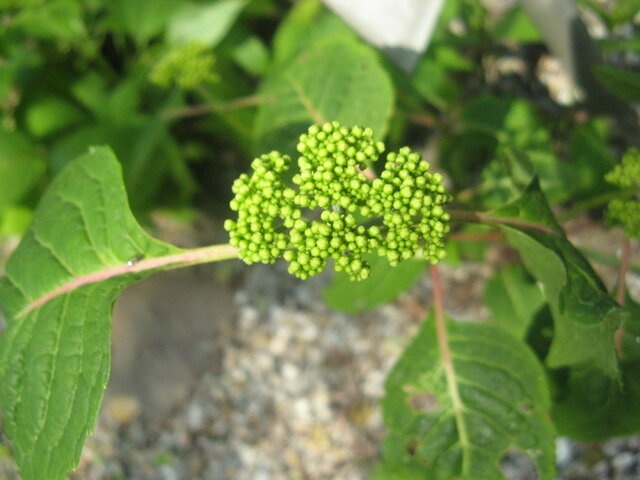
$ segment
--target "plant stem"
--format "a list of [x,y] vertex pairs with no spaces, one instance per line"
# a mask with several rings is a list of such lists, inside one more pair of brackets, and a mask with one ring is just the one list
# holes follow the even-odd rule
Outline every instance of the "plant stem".
[[509,225],[554,235],[559,233],[546,226],[532,222],[508,217],[495,216],[482,212],[458,210],[447,210],[453,220],[462,221],[482,223],[489,223]]
[[102,282],[108,279],[123,275],[161,269],[168,269],[214,262],[238,257],[237,249],[227,244],[222,244],[192,249],[169,255],[145,259],[135,262],[129,262],[105,268],[95,272],[75,278],[52,291],[30,302],[15,318],[20,318],[54,298],[73,291],[85,285]]
[[437,338],[449,391],[452,401],[454,414],[460,437],[460,441],[463,445],[468,445],[468,435],[466,429],[466,425],[462,417],[463,411],[463,407],[460,395],[457,387],[455,370],[453,364],[449,343],[444,310],[443,291],[442,284],[439,273],[438,266],[431,264],[430,269],[432,283],[434,302],[434,308],[436,331]]
[[230,111],[234,110],[258,105],[264,102],[264,97],[257,95],[249,95],[251,96],[241,97],[222,103],[212,102],[205,104],[194,105],[182,108],[169,109],[161,113],[161,117],[168,120],[204,115],[209,113]]

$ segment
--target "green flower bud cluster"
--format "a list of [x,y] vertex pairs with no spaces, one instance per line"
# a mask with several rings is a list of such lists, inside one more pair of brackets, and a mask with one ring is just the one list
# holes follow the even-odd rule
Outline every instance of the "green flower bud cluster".
[[230,207],[238,212],[238,219],[225,221],[225,227],[230,233],[230,243],[240,250],[240,257],[248,263],[258,262],[271,263],[281,256],[289,263],[289,272],[303,279],[320,273],[333,258],[335,270],[345,272],[353,280],[363,280],[369,275],[369,264],[362,258],[366,253],[375,252],[386,257],[392,265],[414,256],[420,248],[425,257],[435,264],[444,256],[443,239],[448,230],[449,216],[442,207],[451,199],[444,189],[441,175],[428,173],[429,165],[407,147],[388,155],[385,167],[379,178],[371,180],[361,171],[383,153],[384,144],[374,141],[371,129],[340,126],[336,121],[319,126],[315,124],[301,137],[297,147],[300,154],[298,161],[299,173],[293,176],[293,187],[287,187],[282,179],[291,166],[290,158],[277,152],[259,157],[252,163],[253,175],[242,174],[232,188],[236,195]]
[[450,198],[442,184],[443,177],[437,173],[432,174],[428,172],[429,166],[418,153],[413,152],[407,147],[402,147],[398,153],[388,153],[385,167],[380,176],[372,182],[372,193],[368,213],[375,216],[382,216],[384,225],[387,229],[384,242],[378,250],[378,254],[386,256],[392,266],[415,255],[420,244],[423,243],[423,256],[435,264],[444,257],[444,234],[448,232],[449,214],[445,212],[443,206]]
[[639,199],[640,191],[640,150],[633,148],[626,152],[621,163],[608,173],[606,174],[605,179],[609,182],[623,189],[631,190],[631,194],[635,195],[635,198],[629,199],[615,199],[609,202],[606,216],[609,222],[613,224],[620,224],[629,236],[640,240],[640,203]]
[[173,48],[163,55],[154,66],[150,73],[149,78],[151,82],[166,88],[174,83],[184,89],[192,89],[205,83],[218,81],[219,77],[214,70],[216,58],[207,46],[198,42],[190,42]]

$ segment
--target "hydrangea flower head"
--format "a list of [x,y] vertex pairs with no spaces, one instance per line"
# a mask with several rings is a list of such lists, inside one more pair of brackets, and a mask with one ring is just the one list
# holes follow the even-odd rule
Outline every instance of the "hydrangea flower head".
[[429,172],[429,165],[407,147],[387,155],[383,170],[378,178],[370,179],[362,171],[378,159],[384,150],[382,142],[375,141],[371,129],[356,127],[345,127],[336,122],[311,126],[306,134],[301,135],[297,148],[300,155],[297,160],[298,172],[293,177],[293,185],[287,186],[283,180],[291,165],[291,158],[274,151],[253,161],[251,175],[243,174],[234,182],[231,208],[239,213],[237,220],[227,220],[224,227],[230,232],[230,244],[240,249],[240,257],[247,263],[257,262],[272,263],[281,257],[289,262],[289,272],[303,279],[320,273],[333,258],[335,271],[344,271],[353,280],[364,280],[369,274],[370,268],[363,255],[373,252],[386,257],[392,266],[419,253],[435,264],[444,256],[444,236],[448,231],[449,214],[442,208],[450,199],[442,184],[442,175]]

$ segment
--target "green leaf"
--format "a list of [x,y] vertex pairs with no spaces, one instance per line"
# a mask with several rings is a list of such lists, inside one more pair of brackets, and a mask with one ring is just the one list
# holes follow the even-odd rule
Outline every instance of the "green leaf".
[[147,275],[128,271],[127,261],[142,256],[151,258],[179,251],[173,247],[150,237],[136,222],[129,209],[118,163],[109,148],[100,147],[73,161],[58,175],[42,198],[31,227],[6,265],[6,276],[0,284],[0,300],[8,325],[0,340],[0,405],[3,415],[3,426],[12,443],[17,463],[23,480],[62,480],[78,462],[84,441],[95,425],[99,407],[108,378],[110,362],[110,314],[113,302],[123,288]]
[[611,135],[609,128],[609,122],[602,118],[593,118],[586,123],[575,127],[571,134],[569,156],[573,168],[570,182],[566,183],[574,199],[578,196],[601,195],[605,190],[613,188],[604,179],[606,173],[615,167],[616,160],[609,147],[609,139]]
[[355,40],[357,36],[352,29],[345,24],[340,18],[324,7],[322,3],[317,0],[303,0],[296,3],[278,27],[273,43],[273,54],[275,63],[283,63],[290,60],[303,51],[310,49],[317,41],[325,41],[329,38],[337,39],[342,38],[346,40]]
[[510,244],[518,250],[525,266],[534,277],[544,285],[544,293],[553,313],[555,333],[553,343],[547,360],[548,366],[557,367],[588,363],[593,364],[611,377],[619,375],[612,333],[628,315],[609,295],[604,284],[584,257],[569,241],[555,220],[541,191],[537,179],[534,179],[518,200],[492,213],[501,216],[531,222],[547,228],[548,232],[523,227],[501,226]]
[[536,312],[544,303],[544,298],[540,289],[523,268],[517,265],[510,265],[500,269],[487,283],[485,291],[485,302],[491,313],[492,323],[508,331],[514,336],[521,339],[525,337]]
[[529,17],[519,4],[506,12],[498,21],[494,27],[494,33],[496,38],[508,40],[519,43],[537,43],[541,41],[540,33]]
[[416,466],[399,465],[397,464],[391,465],[381,462],[376,467],[368,480],[424,480],[424,472],[420,467]]
[[21,201],[26,194],[34,187],[45,171],[45,165],[42,156],[35,146],[31,145],[23,135],[17,132],[10,132],[0,129],[0,210],[10,205]]
[[640,433],[640,306],[627,296],[625,308],[630,314],[623,324],[622,333],[618,338],[620,348],[621,380],[610,378],[592,367],[574,367],[564,374],[556,373],[556,390],[552,415],[560,434],[572,437],[581,441],[599,441],[616,436],[630,435]]
[[82,40],[86,35],[86,30],[83,21],[80,3],[73,0],[53,0],[31,7],[25,8],[16,16],[13,26],[24,29],[27,34],[37,38],[49,39],[61,42],[70,42]]
[[324,299],[331,308],[352,314],[364,311],[394,300],[400,294],[414,284],[420,275],[424,272],[427,261],[404,261],[395,267],[391,267],[385,257],[374,255],[367,255],[367,260],[371,266],[371,272],[368,278],[362,281],[356,282],[351,281],[347,275],[342,273],[336,273],[331,284],[324,290]]
[[635,16],[637,15],[640,10],[640,0],[619,0],[614,3],[611,13],[611,21],[613,24],[615,26],[621,23],[632,21]]
[[84,116],[80,110],[70,102],[55,96],[49,96],[37,100],[29,105],[25,115],[25,119],[27,127],[32,135],[39,138],[45,137],[51,134],[58,132],[78,123]]
[[440,63],[433,58],[433,55],[425,55],[419,62],[414,72],[411,76],[412,85],[423,98],[434,105],[438,108],[444,110],[456,100],[460,95],[460,87],[452,79],[451,73]]
[[230,29],[247,2],[246,0],[220,0],[212,3],[191,3],[178,10],[169,22],[167,29],[167,38],[170,43],[181,43],[198,42],[210,47],[217,45],[224,37]]
[[258,36],[252,35],[243,40],[243,41],[233,48],[232,55],[234,61],[246,71],[254,75],[263,75],[267,69],[269,61],[269,50],[263,42]]
[[581,441],[593,442],[605,440],[612,437],[633,435],[640,432],[640,362],[636,361],[631,363],[624,363],[621,368],[621,381],[611,378],[599,370],[592,367],[574,367],[570,370],[568,379],[564,379],[558,387],[551,414],[559,433]]
[[[417,336],[405,351],[387,379],[385,396],[382,402],[385,424],[389,432],[383,447],[385,469],[403,472],[395,477],[399,479],[427,478],[435,480],[463,479],[468,480],[496,480],[505,478],[499,464],[508,453],[517,452],[527,457],[537,470],[539,480],[553,479],[555,446],[553,427],[548,417],[549,399],[544,372],[534,355],[525,344],[498,328],[487,324],[446,322],[445,332],[438,339],[433,314],[423,325]],[[423,472],[421,477],[408,474],[419,469]]]
[[593,68],[596,79],[606,87],[611,93],[624,100],[630,102],[640,102],[640,73],[604,65],[599,65]]
[[17,207],[8,207],[0,212],[0,238],[4,235],[16,234],[22,236],[30,225],[32,218],[32,212],[30,209],[23,207]]
[[[590,175],[585,175],[586,167],[578,162],[571,162],[558,158],[552,146],[552,136],[548,124],[543,121],[533,104],[520,98],[510,97],[499,97],[487,94],[479,96],[464,107],[463,116],[464,133],[486,136],[484,140],[474,137],[461,138],[456,136],[452,147],[455,151],[469,149],[468,142],[472,142],[473,149],[484,153],[484,161],[488,163],[482,172],[481,193],[486,206],[491,208],[501,205],[509,199],[512,192],[510,180],[514,169],[522,168],[526,162],[531,168],[526,184],[530,181],[534,174],[538,176],[545,195],[554,203],[566,200],[575,192],[593,187],[583,183],[594,178]],[[457,167],[460,175],[466,175],[469,169],[478,169],[478,153],[473,153],[470,160],[466,160],[462,167]]]
[[349,126],[359,125],[373,129],[378,138],[383,137],[393,106],[393,88],[387,73],[380,65],[374,51],[356,41],[340,40],[331,40],[316,44],[309,50],[302,53],[286,67],[272,70],[263,83],[259,93],[266,98],[259,111],[256,122],[257,151],[262,152],[276,149],[285,153],[293,153],[298,136],[312,123],[323,123],[327,121],[336,121]]
[[183,1],[173,0],[116,0],[109,12],[115,29],[124,31],[132,36],[139,45],[146,42],[158,35],[163,31],[167,23],[174,13],[183,5]]

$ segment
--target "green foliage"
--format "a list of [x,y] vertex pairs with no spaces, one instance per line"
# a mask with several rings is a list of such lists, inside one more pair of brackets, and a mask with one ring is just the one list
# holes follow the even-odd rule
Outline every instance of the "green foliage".
[[552,311],[554,320],[554,337],[547,363],[550,367],[557,367],[584,364],[596,367],[612,378],[618,378],[619,372],[613,338],[614,332],[628,315],[609,295],[603,283],[589,263],[567,238],[552,214],[535,178],[518,199],[494,212],[501,216],[529,221],[547,228],[549,231],[537,231],[532,229],[502,226],[510,244],[517,249],[526,268],[544,287],[544,293]]
[[[291,158],[275,151],[257,158],[252,164],[253,175],[242,174],[232,187],[235,195],[230,208],[239,212],[237,221],[227,220],[225,227],[230,233],[230,244],[240,249],[240,258],[250,264],[255,262],[272,263],[281,257],[289,262],[289,272],[303,279],[321,273],[330,258],[335,259],[335,271],[343,271],[353,280],[363,280],[369,276],[370,266],[363,256],[373,251],[386,258],[392,266],[413,257],[419,249],[424,257],[434,264],[444,256],[443,237],[447,232],[449,215],[442,207],[451,199],[442,186],[442,175],[428,173],[429,165],[407,147],[388,154],[384,169],[378,178],[370,181],[363,172],[384,151],[384,144],[373,141],[373,130],[356,127],[341,127],[338,121],[310,127],[307,134],[301,136],[297,148],[301,155],[297,162],[300,171],[292,178],[297,189],[285,187],[284,177],[290,168]],[[320,219],[307,219],[303,212],[321,209]],[[361,225],[381,218],[380,225]]]
[[[0,252],[6,251],[21,234],[22,243],[6,263],[0,302],[8,327],[0,338],[0,404],[6,433],[24,479],[62,479],[77,462],[84,440],[93,428],[107,380],[111,305],[122,288],[158,269],[235,257],[237,250],[227,245],[184,251],[150,238],[134,220],[125,198],[125,186],[134,212],[149,220],[154,209],[196,212],[214,205],[227,216],[230,184],[247,166],[242,159],[256,155],[250,173],[241,174],[233,186],[235,219],[226,222],[232,243],[246,262],[288,260],[290,271],[302,279],[317,274],[332,262],[337,272],[324,295],[331,307],[353,313],[394,300],[448,250],[451,270],[470,261],[502,266],[487,283],[484,296],[490,325],[426,321],[388,379],[383,407],[388,436],[375,479],[498,480],[503,457],[514,452],[526,456],[544,480],[553,476],[553,431],[587,441],[640,432],[640,328],[638,307],[629,297],[621,308],[559,220],[585,211],[591,223],[600,221],[604,204],[609,224],[621,224],[628,236],[640,238],[640,152],[630,148],[617,168],[615,152],[625,151],[637,139],[636,118],[624,124],[597,115],[586,106],[559,106],[528,76],[536,69],[527,44],[541,39],[519,5],[495,17],[477,0],[446,0],[429,48],[412,74],[401,73],[318,0],[292,2],[231,0],[5,0],[0,31]],[[638,0],[623,0],[608,5],[582,0],[602,21],[608,35],[599,44],[617,65],[596,67],[595,78],[628,103],[638,98],[638,78],[629,59],[640,50],[640,36],[629,27],[638,10]],[[504,249],[488,248],[498,237],[519,253],[520,262]],[[452,225],[454,237],[445,245],[449,224],[471,218],[484,225]],[[424,156],[443,174],[431,173],[419,154],[428,138]],[[521,62],[525,69],[504,70],[504,60]],[[609,265],[639,268],[608,256]],[[392,151],[382,163],[383,139]],[[590,252],[588,259],[603,259],[603,252]]]
[[640,73],[625,70],[618,68],[601,65],[594,70],[596,78],[613,94],[628,102],[640,102]]
[[491,313],[491,321],[516,337],[516,338],[524,339],[536,313],[544,303],[544,298],[540,289],[523,268],[517,265],[510,265],[500,269],[487,283],[485,291],[485,302]]
[[395,266],[391,266],[386,258],[368,254],[363,257],[370,267],[370,275],[365,279],[356,283],[352,282],[347,274],[337,274],[324,292],[324,298],[328,305],[332,308],[352,314],[358,313],[392,301],[399,295],[413,285],[422,274],[427,263],[423,260],[405,260]]
[[11,133],[0,130],[0,211],[6,207],[20,202],[36,184],[44,172],[44,163],[37,149],[22,135],[18,133]]
[[389,76],[382,68],[373,51],[356,40],[347,40],[331,36],[316,43],[284,64],[277,64],[266,76],[259,93],[269,100],[260,106],[256,120],[256,151],[261,152],[275,149],[287,154],[293,154],[300,131],[310,124],[337,121],[344,125],[366,125],[379,135],[384,134],[389,116],[393,107],[393,91]]
[[541,41],[540,34],[530,18],[525,14],[524,10],[519,4],[510,9],[499,19],[494,28],[494,34],[499,38],[522,43],[533,43]]
[[221,41],[246,4],[246,0],[221,0],[216,2],[200,4],[196,3],[187,3],[172,16],[167,29],[167,35],[170,43],[174,44],[191,43],[198,43],[212,47]]
[[110,367],[110,314],[113,303],[124,287],[147,276],[138,272],[109,277],[109,272],[119,268],[125,270],[129,259],[142,254],[149,258],[179,251],[174,247],[152,239],[138,225],[129,210],[118,163],[109,148],[98,148],[72,162],[52,183],[35,214],[34,221],[19,247],[6,265],[6,275],[0,284],[0,301],[9,326],[0,339],[0,404],[3,414],[3,427],[11,441],[22,479],[63,479],[78,462],[85,439],[94,428]]
[[427,319],[390,374],[386,383],[386,394],[382,402],[385,423],[389,431],[383,447],[383,464],[373,478],[492,479],[505,479],[499,466],[504,455],[511,451],[517,451],[526,456],[535,466],[540,480],[552,479],[554,471],[554,429],[547,415],[550,403],[544,372],[536,358],[526,346],[499,328],[488,325],[447,321],[446,338],[438,342],[433,314]]

